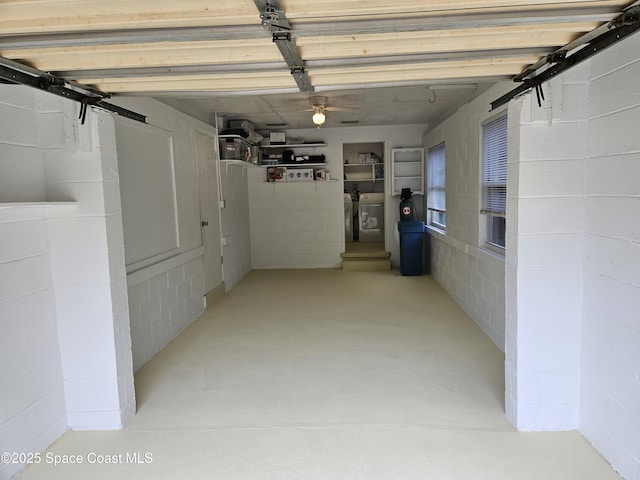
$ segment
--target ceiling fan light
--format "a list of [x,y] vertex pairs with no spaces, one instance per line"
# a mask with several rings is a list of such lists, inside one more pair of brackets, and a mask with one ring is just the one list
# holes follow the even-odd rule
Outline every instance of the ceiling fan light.
[[319,127],[320,126],[324,124],[325,120],[325,115],[322,111],[318,110],[319,111],[315,111],[312,117],[313,123]]

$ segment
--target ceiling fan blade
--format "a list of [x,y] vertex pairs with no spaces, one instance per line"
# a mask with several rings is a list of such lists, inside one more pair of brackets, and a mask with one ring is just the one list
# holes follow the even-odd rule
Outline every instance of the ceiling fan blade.
[[290,113],[294,113],[309,112],[313,112],[316,110],[313,108],[307,108],[305,109],[300,109],[291,111]]
[[337,107],[326,107],[325,111],[346,111],[359,110],[361,109],[357,107],[345,106],[341,106]]

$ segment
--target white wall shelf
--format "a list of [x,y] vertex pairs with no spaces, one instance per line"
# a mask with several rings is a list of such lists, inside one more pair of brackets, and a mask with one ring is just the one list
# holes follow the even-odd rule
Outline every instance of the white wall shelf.
[[[223,134],[218,136],[220,143],[220,150],[219,154],[221,162],[225,162],[227,166],[232,164],[244,166],[257,166],[258,158],[258,145],[249,141],[245,138],[239,135],[227,135]],[[230,150],[226,150],[227,143],[233,146]],[[250,159],[255,159],[255,163]]]
[[217,136],[221,139],[227,139],[238,140],[242,142],[244,142],[249,145],[256,145],[245,138],[239,135],[233,134],[221,134]]
[[[273,144],[261,145],[262,154],[265,158],[269,157],[273,160],[283,161],[283,156],[280,152],[274,153],[274,151],[280,150],[303,149],[310,148],[327,147],[326,143],[320,142],[315,142],[311,143],[301,143],[279,144]],[[269,167],[305,168],[310,167],[325,167],[327,162],[317,161],[324,159],[324,155],[319,155],[323,158],[314,158],[315,162],[312,163],[296,162],[281,163],[277,165],[264,165],[262,166]],[[289,157],[287,160],[291,160]]]
[[326,167],[328,163],[290,163],[286,164],[282,163],[284,164],[268,165],[259,165],[264,168],[273,167],[279,167],[296,168],[319,167]]
[[392,195],[395,196],[400,195],[403,188],[410,188],[414,194],[424,195],[424,148],[420,147],[413,148],[396,148],[391,150],[392,158],[391,157]]
[[0,208],[32,208],[47,207],[70,206],[74,206],[78,203],[74,201],[35,201],[33,202],[0,202]]
[[369,164],[351,163],[347,163],[343,164],[345,180],[345,182],[384,181],[384,176],[377,175],[384,167],[384,163],[373,163]]
[[[271,183],[298,183],[307,182],[305,183],[325,182],[327,163],[297,163],[294,164],[261,165],[262,167],[276,169],[275,172],[279,169],[284,171],[285,180],[281,180],[273,181],[270,177],[269,171],[267,171],[267,177],[266,182]],[[306,178],[310,170],[311,178]],[[316,178],[316,175],[321,175],[321,178]]]
[[284,148],[304,148],[327,147],[326,143],[313,143],[291,144],[277,144],[261,145],[261,148],[267,149]]
[[260,165],[255,164],[251,162],[243,160],[231,159],[220,159],[220,160],[223,164],[238,165],[244,167],[260,167]]

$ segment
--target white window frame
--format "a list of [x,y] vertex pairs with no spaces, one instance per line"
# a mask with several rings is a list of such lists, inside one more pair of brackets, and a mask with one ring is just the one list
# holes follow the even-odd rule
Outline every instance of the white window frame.
[[426,216],[428,225],[444,231],[446,228],[446,154],[445,141],[428,149],[427,156],[427,170],[426,174],[427,184],[426,186],[427,196],[426,200],[427,206]]
[[490,249],[504,253],[506,241],[506,222],[507,164],[507,115],[506,111],[482,123],[481,128],[481,185],[480,214],[486,217],[486,228],[484,236],[484,243]]

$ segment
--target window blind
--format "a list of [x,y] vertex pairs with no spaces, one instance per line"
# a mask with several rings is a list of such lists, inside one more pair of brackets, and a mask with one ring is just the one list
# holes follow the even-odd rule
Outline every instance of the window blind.
[[483,125],[482,136],[482,200],[481,213],[504,217],[506,209],[507,167],[507,116],[503,115]]
[[427,163],[427,187],[428,191],[427,202],[427,209],[445,212],[446,208],[445,181],[445,144],[443,143],[428,150]]

